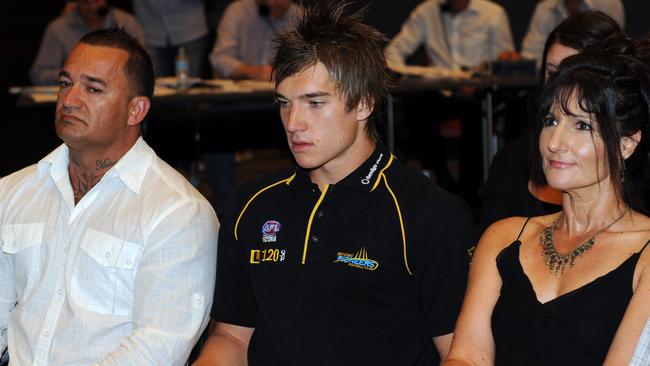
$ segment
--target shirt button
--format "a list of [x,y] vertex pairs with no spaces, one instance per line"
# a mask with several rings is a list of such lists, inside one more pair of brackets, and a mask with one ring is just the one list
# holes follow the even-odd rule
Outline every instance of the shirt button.
[[68,246],[64,246],[63,251],[65,252],[63,253],[68,253]]
[[311,241],[314,243],[318,243],[319,241],[319,236],[317,235],[312,235],[311,237]]
[[132,263],[132,259],[131,261],[130,259],[126,261],[126,264],[130,266]]
[[317,213],[317,216],[319,219],[323,217],[324,216],[324,212],[323,210],[319,210]]
[[110,252],[106,252],[105,255],[106,258],[110,258],[111,257],[111,253]]
[[13,241],[12,244],[13,247],[16,247],[17,245],[17,241]]
[[62,296],[64,291],[62,291],[64,290],[60,288],[57,290],[57,294]]
[[45,337],[49,337],[50,336],[50,332],[47,330],[45,330],[43,334]]

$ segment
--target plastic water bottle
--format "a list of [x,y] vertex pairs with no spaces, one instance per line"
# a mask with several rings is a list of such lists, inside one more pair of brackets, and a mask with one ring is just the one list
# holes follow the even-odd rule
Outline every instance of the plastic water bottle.
[[188,86],[188,81],[189,61],[184,48],[180,47],[177,54],[175,61],[175,70],[179,88],[184,88]]

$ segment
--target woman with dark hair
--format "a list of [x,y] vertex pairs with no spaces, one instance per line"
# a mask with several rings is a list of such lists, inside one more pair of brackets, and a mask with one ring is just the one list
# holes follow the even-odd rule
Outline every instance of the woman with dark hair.
[[534,148],[531,152],[532,179],[537,184],[546,184],[560,191],[562,196],[562,212],[533,218],[514,217],[497,222],[488,228],[481,239],[472,262],[468,288],[446,365],[490,364],[505,365],[628,365],[650,311],[650,249],[646,249],[650,236],[650,219],[644,199],[649,188],[650,110],[650,86],[648,61],[640,57],[647,46],[619,35],[566,59],[550,77],[542,96],[538,115],[533,126]]
[[[490,168],[485,190],[481,224],[482,231],[493,223],[501,219],[513,216],[537,216],[553,213],[560,210],[560,192],[545,185],[537,185],[529,179],[529,136],[524,136],[507,145],[496,154]],[[540,85],[544,85],[545,81],[564,58],[579,53],[588,46],[621,31],[617,23],[607,15],[597,10],[577,14],[566,19],[551,32],[546,42],[544,49],[541,72],[542,78]]]

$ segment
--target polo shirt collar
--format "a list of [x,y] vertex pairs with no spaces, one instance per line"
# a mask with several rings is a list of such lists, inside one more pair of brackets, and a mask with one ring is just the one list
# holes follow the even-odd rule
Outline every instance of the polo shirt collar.
[[[380,174],[383,169],[387,167],[392,160],[389,150],[382,143],[377,143],[373,152],[367,160],[351,173],[336,184],[338,186],[342,186],[363,191],[369,192],[373,189],[380,178]],[[291,184],[297,187],[301,187],[305,185],[314,185],[311,181],[307,170],[297,167],[296,170],[296,175]]]
[[[139,137],[135,144],[131,148],[105,175],[114,174],[131,190],[136,194],[140,193],[141,187],[146,175],[155,159],[155,154],[151,148],[145,142],[142,137]],[[37,167],[38,178],[41,179],[49,172],[55,182],[67,175],[69,162],[68,155],[69,151],[66,145],[62,144],[56,149],[38,162]]]

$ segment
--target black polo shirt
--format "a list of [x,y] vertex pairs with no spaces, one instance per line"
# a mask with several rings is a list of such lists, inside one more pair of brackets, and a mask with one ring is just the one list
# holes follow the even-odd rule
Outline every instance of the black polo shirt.
[[431,338],[452,332],[463,299],[469,262],[466,250],[474,244],[471,216],[463,201],[432,184],[423,176],[412,171],[398,161],[382,146],[378,146],[370,158],[343,180],[320,191],[309,179],[308,172],[299,168],[288,169],[254,183],[242,186],[223,219],[219,235],[217,282],[212,317],[221,322],[255,328],[248,350],[249,365],[430,365],[437,356]]

